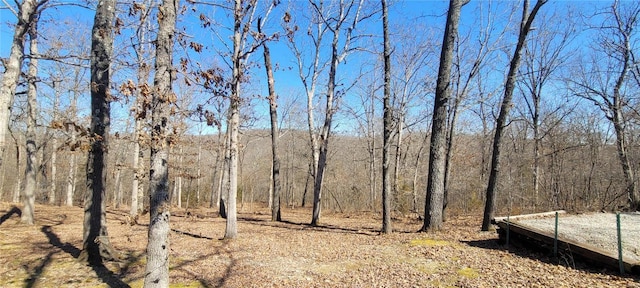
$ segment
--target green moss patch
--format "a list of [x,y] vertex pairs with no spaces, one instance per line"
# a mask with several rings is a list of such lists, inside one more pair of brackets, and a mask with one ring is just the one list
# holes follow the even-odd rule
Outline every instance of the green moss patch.
[[410,245],[413,246],[426,246],[430,247],[439,246],[449,246],[453,244],[449,241],[432,239],[426,238],[422,238],[424,239],[414,239],[410,241]]
[[479,277],[479,272],[472,268],[466,267],[457,271],[457,273],[461,276],[472,279]]

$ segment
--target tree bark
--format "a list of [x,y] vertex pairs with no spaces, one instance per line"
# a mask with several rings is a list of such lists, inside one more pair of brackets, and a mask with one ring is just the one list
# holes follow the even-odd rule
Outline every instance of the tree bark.
[[233,239],[237,237],[237,218],[236,203],[238,184],[238,154],[239,152],[238,143],[240,119],[239,115],[240,101],[240,85],[242,74],[241,49],[243,34],[241,30],[241,26],[243,14],[242,0],[235,0],[234,13],[234,27],[232,63],[233,67],[232,72],[231,94],[228,123],[229,135],[229,190],[227,212],[226,225],[224,239]]
[[[16,152],[16,166],[17,170],[19,170],[21,166],[21,158],[23,158],[22,154],[20,151],[21,146],[19,141],[20,137],[19,135],[15,136],[12,134],[14,141]],[[14,203],[18,203],[20,199],[20,195],[22,183],[22,178],[17,176],[17,180],[15,184],[13,193],[12,202]]]
[[444,192],[446,149],[446,139],[447,105],[452,92],[450,80],[453,55],[456,37],[458,36],[458,26],[460,15],[461,7],[466,4],[469,0],[450,0],[440,59],[433,113],[432,128],[430,143],[429,166],[425,206],[424,222],[421,231],[436,230],[440,230],[442,225],[443,220],[442,216],[444,201]]
[[115,0],[100,0],[97,5],[92,32],[91,63],[91,81],[90,85],[91,97],[91,125],[90,132],[92,143],[87,162],[87,193],[85,193],[84,205],[83,248],[80,258],[94,265],[100,265],[105,260],[112,260],[116,258],[115,252],[111,246],[107,231],[106,214],[106,192],[107,168],[110,122],[110,66],[113,44],[112,25],[115,15]]
[[[52,149],[50,161],[51,163],[51,184],[49,188],[49,197],[48,201],[50,205],[54,205],[57,201],[57,184],[57,156],[58,144],[57,137],[54,135],[51,140],[52,142]],[[54,80],[53,83],[53,88],[55,95],[53,107],[53,116],[52,114],[53,121],[58,121],[59,113],[58,113],[60,97],[60,92],[56,87],[59,82]]]
[[139,165],[143,160],[144,155],[141,149],[142,136],[144,135],[143,124],[147,116],[147,108],[143,103],[148,96],[149,89],[148,80],[150,71],[150,67],[145,60],[145,55],[148,51],[145,48],[145,43],[147,40],[147,35],[148,17],[148,13],[144,13],[141,20],[143,22],[140,27],[138,34],[139,43],[135,50],[138,62],[136,95],[134,115],[134,130],[133,141],[134,145],[132,161],[133,177],[131,195],[130,217],[135,218],[143,209],[144,190],[141,184],[144,177],[144,172],[143,165]]
[[[76,188],[77,166],[77,159],[78,155],[73,147],[69,151],[69,162],[66,179],[65,206],[73,206],[74,195]],[[72,124],[66,127],[67,131],[70,135],[70,142],[75,146],[77,139],[77,135],[76,127],[74,126],[77,121],[77,102],[80,92],[78,89],[74,89],[73,96],[70,100],[68,119]],[[79,69],[76,69],[75,77],[76,83],[79,83]]]
[[493,142],[493,149],[490,172],[486,194],[486,198],[481,231],[488,231],[490,227],[495,207],[496,193],[501,164],[500,153],[501,155],[501,145],[504,132],[507,125],[507,120],[511,106],[513,94],[517,78],[518,69],[523,49],[525,45],[527,35],[531,28],[532,23],[541,6],[545,4],[548,0],[538,0],[529,14],[529,0],[524,0],[523,10],[517,44],[511,60],[509,69],[505,85],[504,95],[498,117],[496,121],[496,127]]
[[[272,214],[271,221],[281,221],[280,200],[281,189],[280,176],[280,161],[278,153],[278,144],[279,134],[277,110],[277,96],[275,92],[273,70],[271,63],[270,51],[265,41],[263,43],[263,53],[266,73],[268,81],[269,101],[269,108],[271,125],[272,155],[272,173],[271,177],[272,181],[272,195],[270,205]],[[262,33],[260,19],[258,22],[258,33]]]
[[[69,169],[68,169],[66,182],[67,182],[65,202],[65,206],[73,206],[73,202],[74,194],[76,183],[77,156],[75,151],[71,150],[70,153],[72,154],[69,159]],[[71,142],[75,144],[76,138],[76,134],[75,129],[72,129],[71,134]],[[74,99],[71,110],[75,113],[75,101]]]
[[218,197],[219,211],[220,217],[226,219],[227,217],[227,206],[229,191],[229,175],[230,153],[229,149],[230,145],[230,130],[228,126],[224,140],[224,159],[222,163],[222,170],[220,175],[220,179],[218,189]]
[[[333,122],[333,117],[336,112],[334,105],[337,81],[336,79],[338,66],[348,54],[349,46],[352,39],[352,34],[359,21],[359,14],[364,1],[361,0],[357,2],[353,1],[345,6],[344,3],[340,3],[338,9],[338,18],[335,26],[329,28],[333,35],[331,47],[331,55],[329,65],[329,71],[327,84],[325,114],[324,123],[320,130],[318,142],[318,160],[315,169],[315,175],[313,191],[314,195],[311,225],[315,226],[319,225],[321,210],[321,206],[322,190],[324,174],[327,162],[329,139]],[[339,38],[348,15],[355,5],[354,17],[351,24],[347,29],[345,40],[341,43]],[[321,18],[325,17],[320,9],[316,4],[312,4]],[[320,56],[317,52],[316,58]]]
[[381,0],[382,11],[383,15],[383,43],[384,73],[383,117],[383,133],[382,178],[382,215],[382,227],[381,232],[385,234],[392,233],[391,212],[391,194],[390,169],[389,165],[390,161],[390,151],[393,120],[392,109],[390,101],[391,95],[391,69],[390,58],[391,50],[388,29],[388,9],[386,0]]
[[24,0],[19,8],[18,21],[15,27],[14,34],[11,46],[11,51],[5,66],[5,70],[2,79],[2,85],[0,88],[0,167],[2,169],[4,153],[6,146],[6,141],[11,113],[11,107],[20,75],[24,54],[25,36],[36,14],[37,6],[45,2],[39,3],[35,0]]
[[182,170],[183,154],[183,150],[181,145],[179,152],[178,163],[176,171],[178,175],[174,179],[175,182],[174,197],[176,197],[176,201],[177,205],[178,208],[182,208],[182,176],[181,176],[183,172]]
[[[51,163],[51,184],[49,188],[49,204],[52,205],[56,204],[57,201],[59,206],[60,204],[58,199],[57,182],[57,170],[58,142],[58,138],[54,135],[51,140],[52,144],[52,149],[50,161]],[[52,84],[54,92],[53,115],[52,114],[53,121],[59,121],[59,114],[60,96],[61,92],[58,86],[61,81],[54,79]]]
[[140,145],[140,133],[142,133],[141,122],[136,115],[134,127],[133,144],[134,145],[133,152],[133,165],[132,163],[133,177],[131,195],[131,203],[129,215],[133,218],[137,217],[139,212],[138,208],[139,206],[138,199],[141,192],[141,188],[140,181],[142,177],[142,171],[140,163],[141,156]]
[[170,105],[176,101],[176,96],[172,89],[172,82],[176,75],[172,64],[175,29],[178,5],[178,0],[164,0],[159,7],[158,16],[159,24],[156,41],[156,49],[154,86],[151,107],[152,114],[151,141],[151,159],[149,187],[150,221],[148,232],[147,260],[144,283],[144,287],[169,287],[169,258],[170,204],[168,189],[168,180],[169,142],[168,136],[169,130]]
[[[35,191],[37,184],[36,174],[37,168],[37,163],[36,155],[37,151],[36,140],[36,120],[38,112],[37,107],[37,85],[38,61],[34,56],[29,61],[27,77],[28,88],[27,95],[27,119],[26,146],[27,158],[24,176],[25,176],[25,186],[23,192],[23,197],[24,206],[21,217],[21,222],[30,225],[34,224],[35,195]],[[30,55],[38,55],[37,33],[38,34],[37,28],[39,13],[35,12],[33,19],[28,32],[30,40]]]
[[[625,123],[623,112],[624,99],[621,90],[624,89],[624,83],[632,65],[637,65],[632,57],[631,36],[629,30],[634,29],[629,27],[638,27],[632,24],[637,24],[636,20],[639,15],[639,10],[635,10],[632,16],[632,20],[628,20],[630,23],[623,24],[618,20],[618,25],[629,25],[626,27],[619,27],[618,29],[624,45],[622,59],[622,69],[616,80],[613,92],[613,103],[609,102],[612,107],[610,108],[612,116],[609,119],[613,124],[616,136],[616,145],[618,156],[624,174],[629,208],[633,211],[640,211],[640,192],[638,190],[633,168],[632,168],[628,153]],[[616,10],[617,8],[617,3],[613,5],[615,19],[621,19]]]

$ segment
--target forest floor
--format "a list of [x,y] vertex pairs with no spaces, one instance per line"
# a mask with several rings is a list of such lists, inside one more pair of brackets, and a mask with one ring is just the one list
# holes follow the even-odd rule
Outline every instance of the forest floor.
[[[173,287],[640,287],[640,277],[619,276],[613,271],[577,263],[575,267],[568,267],[545,251],[537,252],[512,246],[508,248],[497,243],[497,232],[480,232],[481,216],[452,216],[441,232],[417,233],[422,223],[415,217],[401,217],[393,219],[394,234],[379,235],[380,217],[372,213],[335,214],[325,213],[318,228],[306,225],[310,219],[310,211],[306,209],[283,209],[282,215],[285,222],[271,222],[267,209],[254,206],[249,214],[246,203],[244,212],[239,213],[238,239],[221,241],[226,223],[213,210],[203,209],[194,210],[174,209],[171,219],[170,248],[170,280]],[[19,217],[8,203],[0,203],[0,287],[142,287],[144,275],[148,214],[136,225],[127,224],[127,211],[109,208],[107,214],[109,236],[112,244],[121,254],[122,262],[109,262],[103,267],[91,267],[77,260],[82,244],[83,208],[73,207],[36,206],[36,225],[19,224]]]

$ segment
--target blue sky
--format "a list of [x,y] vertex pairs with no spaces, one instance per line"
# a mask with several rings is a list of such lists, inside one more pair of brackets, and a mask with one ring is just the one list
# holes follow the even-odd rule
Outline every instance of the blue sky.
[[[391,1],[390,16],[391,33],[394,38],[392,45],[399,47],[403,43],[402,34],[413,34],[419,41],[429,41],[439,53],[439,45],[448,1]],[[216,52],[225,50],[224,45],[230,46],[229,32],[230,15],[221,9],[208,6],[196,6],[194,11],[188,11],[182,17],[178,25],[192,41],[205,45],[205,50],[200,53],[189,52],[193,61],[206,65],[216,64],[224,67],[224,62]],[[49,35],[61,35],[72,44],[80,44],[81,37],[88,37],[86,33],[90,28],[93,16],[93,11],[73,6],[62,6],[45,10],[41,27]],[[515,28],[520,16],[520,10],[512,11],[514,2],[510,1],[472,1],[462,9],[460,29],[461,35],[473,35],[488,19],[479,17],[491,9],[491,20],[496,21],[496,29],[507,27]],[[282,103],[295,101],[301,107],[305,105],[306,100],[293,57],[282,36],[280,41],[269,43],[272,51],[273,62],[281,68],[275,72],[277,90]],[[349,56],[339,69],[343,85],[349,85],[364,67],[371,66],[377,57],[370,53],[358,53]],[[600,1],[591,2],[579,1],[552,1],[543,8],[548,13],[556,13],[558,17],[566,17],[573,10],[589,13],[598,6],[609,3]],[[375,35],[358,44],[369,50],[380,51],[382,44],[380,14],[360,25],[360,33]],[[7,9],[0,9],[0,57],[8,57],[12,34],[12,26],[16,20],[14,15]],[[250,71],[254,81],[244,89],[248,95],[266,95],[266,84],[263,67],[256,67]],[[266,33],[281,31],[280,25],[281,9],[295,11],[290,9],[291,2],[285,1],[274,11],[266,28]],[[266,126],[268,111],[265,100],[255,100],[251,103],[260,119],[257,126]],[[122,34],[117,36],[116,53],[132,53],[125,46],[130,42],[128,33],[125,29]],[[127,103],[114,103],[114,117],[121,119],[120,125],[124,125],[128,109]],[[506,67],[504,59],[495,58],[495,81],[499,84]],[[202,14],[218,22],[219,26],[214,25],[205,29],[199,26],[198,14]],[[347,115],[341,114],[338,120],[338,126],[345,130],[353,129]],[[429,109],[429,95],[423,95],[417,105],[424,106],[416,108],[416,113]],[[130,71],[122,71],[113,76],[116,82],[132,78],[134,74]],[[356,96],[350,93],[344,96],[343,105],[356,105]],[[262,62],[262,52],[259,48],[249,60]],[[175,65],[183,56],[184,49],[176,46]],[[293,14],[294,18],[303,26],[305,20],[302,14]],[[431,70],[435,72],[438,63],[431,62]],[[85,96],[80,101],[87,106],[89,98]],[[213,31],[217,31],[221,34],[220,38],[214,37]],[[77,30],[71,28],[84,25],[87,27]],[[320,90],[325,83],[323,78],[319,83]],[[505,46],[505,52],[510,52],[513,48]],[[583,37],[577,41],[582,42],[589,40]],[[370,6],[379,3],[367,1]],[[47,105],[46,98],[42,105]],[[575,43],[579,46],[583,43]]]

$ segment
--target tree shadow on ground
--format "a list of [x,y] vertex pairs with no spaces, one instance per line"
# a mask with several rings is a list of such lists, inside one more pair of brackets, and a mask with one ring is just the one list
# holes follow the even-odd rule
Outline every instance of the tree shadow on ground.
[[12,206],[12,208],[6,213],[0,217],[0,225],[10,218],[15,214],[19,217],[21,217],[22,213],[22,211],[16,206]]
[[60,249],[64,252],[68,254],[77,259],[81,251],[73,245],[67,242],[63,243],[57,235],[52,230],[51,226],[46,225],[42,226],[41,230],[47,237],[51,245]]
[[[470,240],[460,242],[469,246],[484,249],[498,251],[504,251],[521,257],[539,261],[547,264],[556,265],[561,265],[566,267],[591,273],[599,273],[619,277],[621,276],[618,271],[598,263],[584,261],[584,259],[574,257],[568,247],[558,247],[558,255],[553,257],[553,248],[548,245],[531,243],[530,240],[515,238],[507,245],[504,240],[500,239]],[[636,282],[640,282],[640,275],[632,275],[628,273],[621,277],[629,277],[635,279]]]
[[188,232],[172,228],[171,231],[182,235],[191,237],[196,238],[210,240],[214,240],[214,238],[206,236],[201,235],[199,234],[195,234]]
[[[234,267],[236,267],[238,263],[237,259],[233,255],[234,251],[230,251],[226,248],[229,242],[228,240],[222,240],[224,241],[222,246],[216,248],[213,252],[198,256],[197,258],[191,260],[181,261],[175,261],[180,263],[170,265],[170,270],[175,271],[180,270],[180,271],[193,277],[201,287],[209,288],[210,287],[225,287],[229,278],[233,275]],[[222,255],[222,254],[226,255],[230,260],[226,267],[222,277],[215,279],[210,278],[208,279],[201,274],[190,270],[187,266],[192,265],[198,265],[198,262],[207,259],[216,255]],[[127,263],[134,263],[145,254],[141,253],[136,256],[131,254],[131,261],[127,261]],[[132,281],[136,281],[144,279],[144,272],[142,275],[129,279]],[[128,269],[127,265],[122,269],[126,273]],[[125,273],[122,273],[121,277],[123,277]]]
[[[183,262],[171,268],[174,270],[181,270],[186,273],[190,275],[198,281],[201,286],[206,288],[213,287],[220,288],[226,286],[229,279],[233,275],[234,267],[237,267],[238,261],[233,255],[232,251],[226,251],[224,252],[220,251],[222,247],[216,251],[216,252],[201,256],[196,259]],[[217,254],[224,254],[228,255],[230,261],[226,267],[222,277],[216,280],[208,280],[202,275],[189,270],[183,268],[183,267],[197,262]]]
[[[25,279],[25,283],[24,287],[29,288],[34,287],[38,279],[44,270],[44,268],[50,264],[53,255],[57,253],[57,252],[52,251],[47,254],[42,260],[39,265],[38,265],[34,268],[32,273],[29,273],[29,278]],[[24,264],[23,267],[26,271],[30,270],[28,266],[29,265]]]
[[[47,237],[51,245],[58,248],[71,256],[77,260],[82,250],[67,242],[63,244],[57,234],[54,233],[51,226],[44,226],[40,229]],[[131,287],[126,283],[124,282],[117,276],[108,268],[102,264],[88,264],[94,271],[101,280],[110,287]],[[48,263],[43,263],[40,273],[44,267]],[[35,283],[35,279],[31,280]]]
[[300,223],[287,220],[276,221],[272,221],[264,219],[244,216],[239,216],[237,220],[256,225],[279,228],[294,230],[308,230],[324,232],[329,232],[351,234],[357,234],[369,236],[375,236],[380,234],[379,230],[368,228],[350,228],[327,224],[321,224],[314,226],[307,223]]

